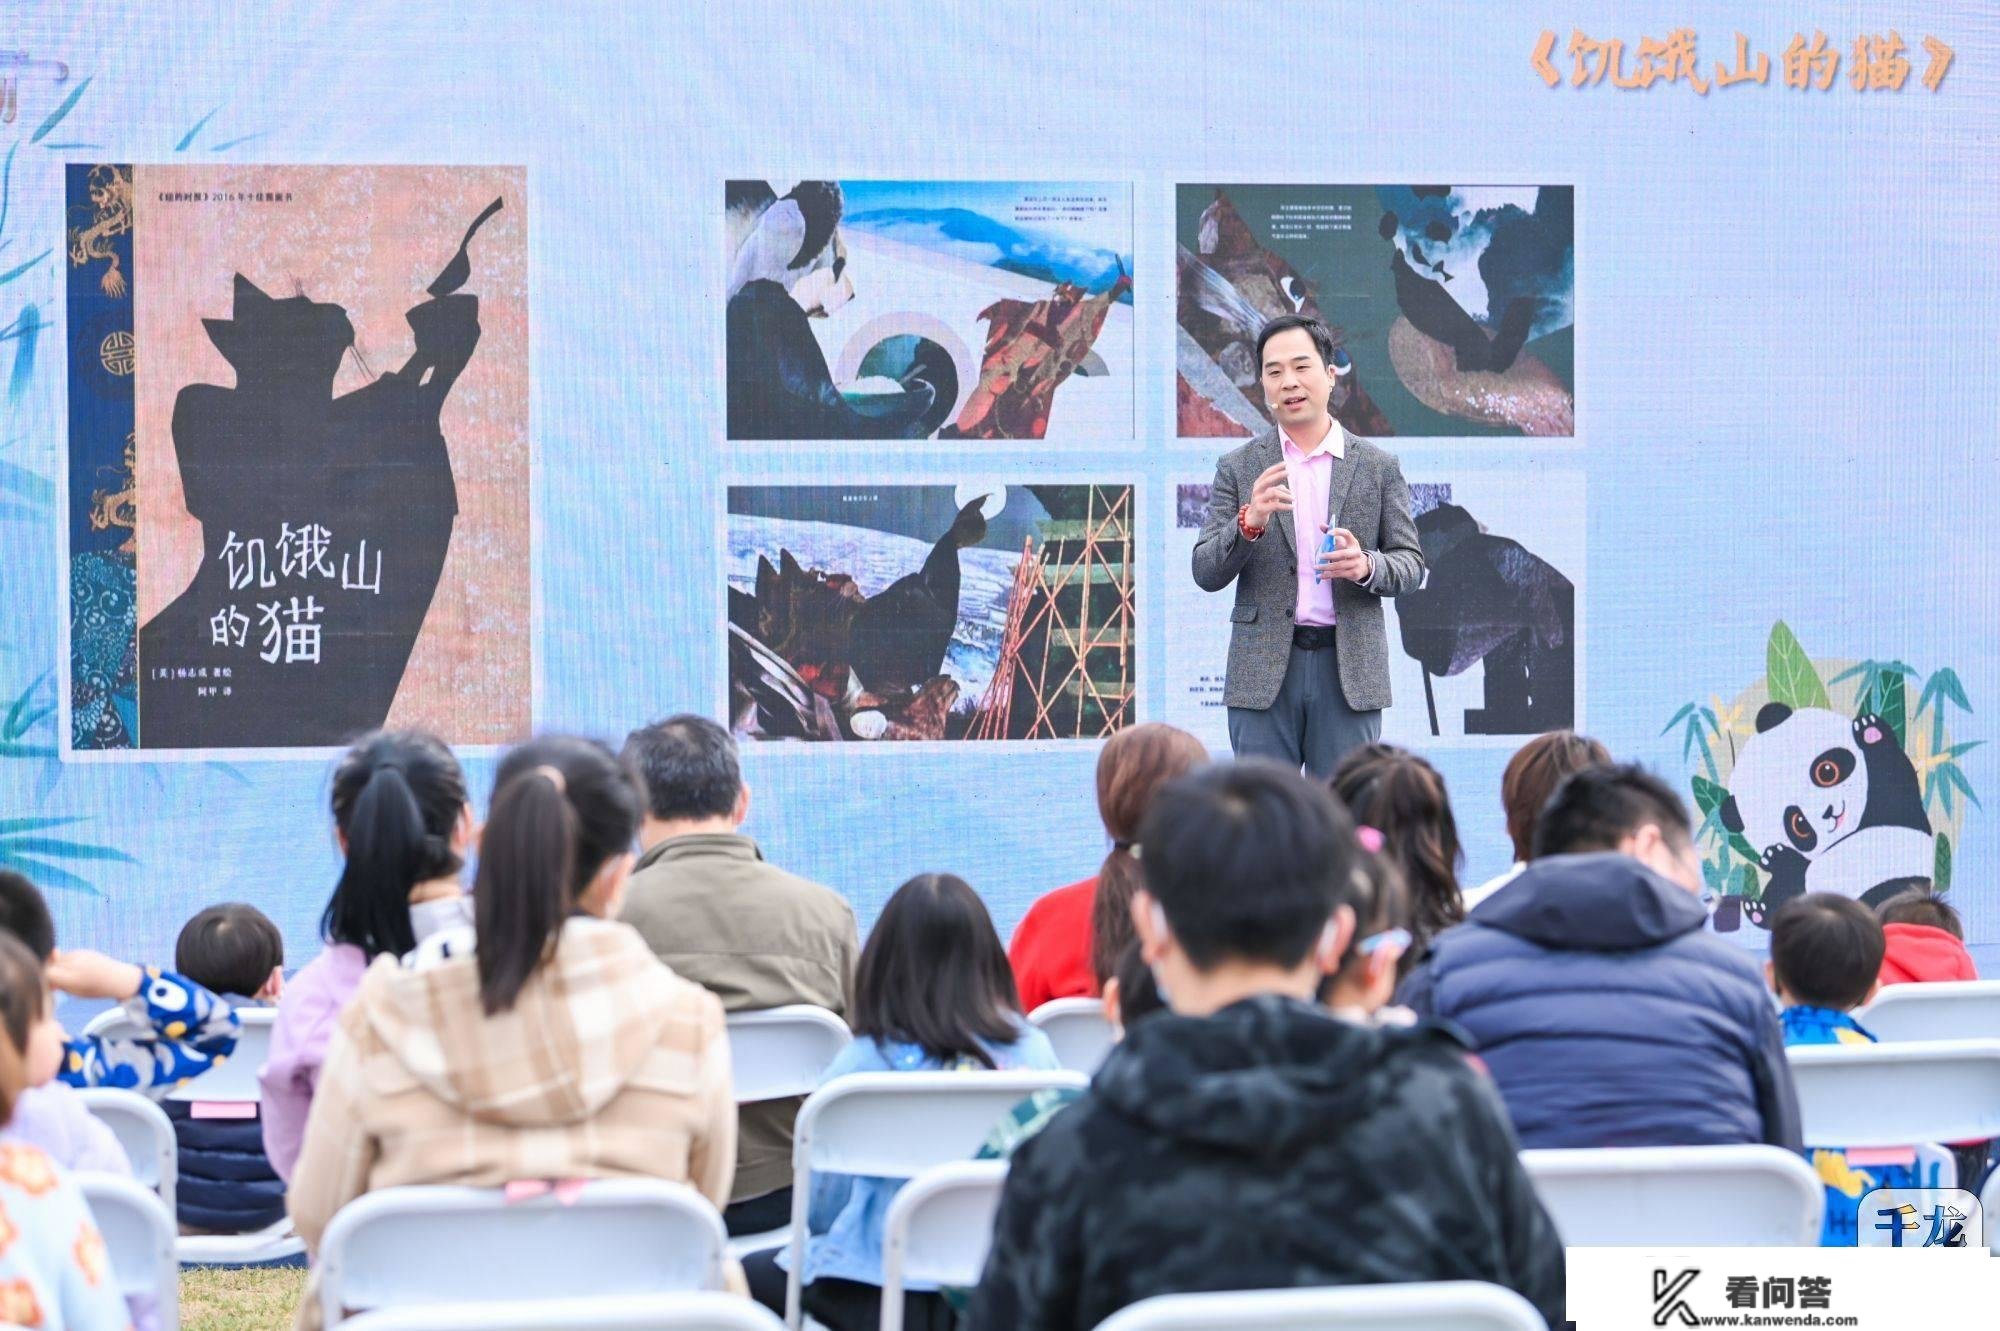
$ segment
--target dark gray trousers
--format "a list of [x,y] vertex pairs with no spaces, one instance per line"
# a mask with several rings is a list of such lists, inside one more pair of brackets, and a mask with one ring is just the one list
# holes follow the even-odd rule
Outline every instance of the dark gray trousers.
[[1277,698],[1269,709],[1227,708],[1230,739],[1236,758],[1265,757],[1303,770],[1318,778],[1329,777],[1340,760],[1352,749],[1380,739],[1382,716],[1381,710],[1356,711],[1348,706],[1339,681],[1335,648],[1308,651],[1292,646],[1286,673]]

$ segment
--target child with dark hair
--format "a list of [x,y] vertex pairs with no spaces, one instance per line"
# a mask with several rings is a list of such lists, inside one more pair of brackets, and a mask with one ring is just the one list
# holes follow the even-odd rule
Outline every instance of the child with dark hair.
[[[262,1230],[284,1219],[286,1186],[271,1167],[264,1149],[258,1106],[211,1106],[199,1101],[167,1100],[162,1104],[175,1128],[179,1162],[176,1202],[182,1233],[239,1234]],[[184,925],[176,944],[176,969],[218,994],[240,1011],[244,1006],[264,1006],[276,1001],[283,991],[283,937],[275,924],[258,909],[243,903],[223,903],[201,910]],[[253,1111],[246,1117],[236,1112],[245,1107]]]
[[[635,774],[600,743],[546,735],[513,749],[498,766],[475,882],[476,924],[431,935],[406,956],[372,964],[344,1014],[323,1068],[288,1199],[297,1234],[314,1251],[340,1208],[371,1191],[430,1182],[494,1188],[521,1179],[652,1178],[687,1184],[718,1207],[726,1204],[734,1174],[737,1121],[722,1007],[717,997],[665,967],[635,930],[615,920],[631,870],[644,798]],[[310,1291],[301,1305],[301,1327],[317,1322],[318,1298]]]
[[1879,979],[1883,985],[1910,983],[1978,980],[1978,970],[1963,942],[1963,928],[1955,909],[1948,902],[1919,889],[1895,895],[1877,907],[1885,938],[1885,952]]
[[[934,872],[911,878],[892,895],[869,935],[858,960],[851,1024],[855,1039],[825,1071],[823,1084],[852,1073],[1059,1068],[1050,1041],[1021,1014],[1014,975],[984,903],[963,878]],[[903,1181],[814,1172],[802,1282],[804,1311],[833,1331],[865,1331],[880,1323],[884,1218]],[[752,1253],[744,1262],[753,1298],[783,1313],[788,1269],[783,1249]],[[934,1285],[917,1283],[905,1296],[905,1326],[914,1331],[951,1331],[956,1315]]]
[[56,1078],[68,1086],[126,1089],[157,1098],[178,1085],[204,1073],[235,1050],[239,1022],[230,1006],[204,987],[181,974],[124,962],[91,950],[56,950],[53,922],[41,893],[23,875],[0,872],[0,929],[19,937],[41,963],[50,987],[80,999],[108,999],[121,1003],[136,1034],[68,1037]]
[[1335,770],[1330,786],[1357,823],[1379,829],[1383,853],[1396,868],[1408,892],[1410,945],[1405,951],[1402,970],[1406,974],[1428,949],[1433,937],[1465,919],[1466,911],[1458,877],[1464,858],[1449,797],[1442,775],[1424,758],[1392,745],[1374,743],[1352,750]]
[[[1770,919],[1771,951],[1765,974],[1784,1008],[1780,1017],[1786,1045],[1871,1044],[1876,1038],[1850,1014],[1875,996],[1884,953],[1884,932],[1874,913],[1858,901],[1836,893],[1810,893],[1783,904]],[[1840,1149],[1808,1146],[1808,1156],[1827,1187],[1822,1246],[1852,1247],[1858,1244],[1858,1207],[1863,1193],[1876,1188],[1925,1186],[1914,1165],[1870,1165],[1864,1170],[1855,1168]]]
[[1396,864],[1384,852],[1382,833],[1370,826],[1356,828],[1356,838],[1362,852],[1356,859],[1353,871],[1354,936],[1338,967],[1323,979],[1319,998],[1336,1017],[1364,1024],[1411,1025],[1417,1020],[1414,1013],[1390,1003],[1398,981],[1402,957],[1411,946],[1408,893]]
[[261,1074],[264,1149],[278,1176],[288,1178],[297,1158],[318,1076],[339,1015],[357,990],[366,967],[379,955],[408,955],[424,937],[472,923],[471,904],[458,881],[474,832],[465,776],[451,750],[436,738],[417,731],[381,731],[364,737],[347,752],[333,774],[330,801],[337,840],[346,860],[321,919],[324,950],[295,975],[282,998],[266,1065]]

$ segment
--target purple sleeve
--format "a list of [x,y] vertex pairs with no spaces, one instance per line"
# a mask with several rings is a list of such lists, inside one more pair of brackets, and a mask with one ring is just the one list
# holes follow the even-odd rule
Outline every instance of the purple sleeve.
[[335,944],[295,976],[285,990],[273,1028],[268,1060],[260,1076],[262,1138],[266,1154],[277,1176],[289,1183],[299,1156],[316,1084],[338,1017],[358,987],[367,964],[358,949]]

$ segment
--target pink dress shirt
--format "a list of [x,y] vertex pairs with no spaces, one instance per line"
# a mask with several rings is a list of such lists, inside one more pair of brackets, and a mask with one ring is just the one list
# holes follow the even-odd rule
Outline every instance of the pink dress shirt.
[[1332,473],[1336,461],[1344,457],[1344,435],[1329,418],[1326,435],[1310,453],[1301,449],[1282,428],[1279,437],[1292,499],[1296,550],[1297,588],[1294,618],[1295,624],[1329,626],[1336,624],[1333,579],[1316,580],[1316,564],[1325,534],[1320,528],[1327,523]]

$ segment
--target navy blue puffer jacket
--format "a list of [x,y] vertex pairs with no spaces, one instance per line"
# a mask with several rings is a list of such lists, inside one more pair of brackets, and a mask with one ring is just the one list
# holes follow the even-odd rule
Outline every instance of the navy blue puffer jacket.
[[1705,929],[1706,914],[1697,897],[1625,855],[1594,853],[1539,859],[1474,910],[1465,923],[1438,935],[1426,960],[1406,979],[1398,1000],[1464,1028],[1496,1080],[1523,1148],[1762,1143],[1800,1149],[1798,1107],[1775,1010],[1754,960]]

